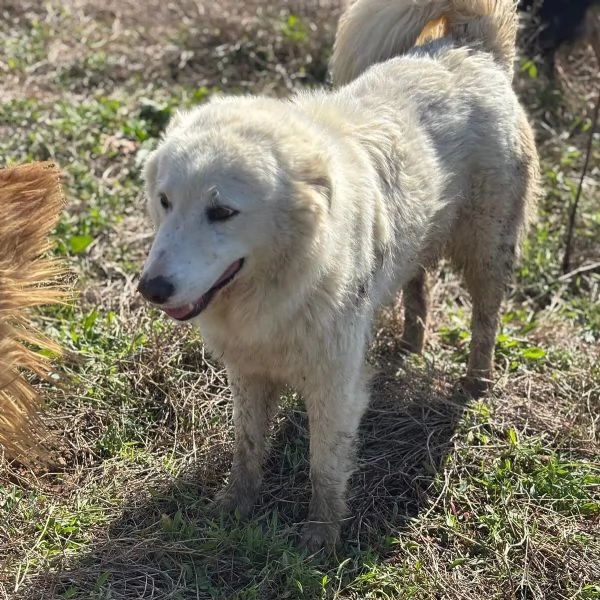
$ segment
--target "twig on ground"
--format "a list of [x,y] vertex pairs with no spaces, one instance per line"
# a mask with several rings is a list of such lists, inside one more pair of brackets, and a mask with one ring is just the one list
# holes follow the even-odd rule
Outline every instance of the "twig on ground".
[[600,269],[600,262],[597,262],[585,265],[564,274],[556,279],[553,283],[563,282],[568,280],[578,275],[595,271]]

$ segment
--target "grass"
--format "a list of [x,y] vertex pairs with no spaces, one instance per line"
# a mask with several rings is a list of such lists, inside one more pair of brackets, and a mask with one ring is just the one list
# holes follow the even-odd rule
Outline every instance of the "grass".
[[[345,524],[344,541],[332,558],[305,555],[296,545],[309,500],[307,420],[299,397],[284,396],[273,430],[263,493],[250,520],[212,514],[212,499],[228,473],[233,442],[229,393],[221,366],[204,353],[199,333],[173,324],[143,304],[135,292],[136,278],[153,235],[143,207],[140,165],[174,109],[222,92],[284,95],[294,88],[323,84],[337,12],[314,3],[246,7],[232,1],[201,15],[195,2],[141,4],[122,2],[10,2],[3,4],[0,33],[6,42],[0,98],[0,152],[6,164],[52,157],[64,168],[69,205],[56,231],[56,251],[69,259],[80,296],[71,308],[49,309],[38,315],[39,325],[75,355],[59,367],[68,387],[42,386],[49,406],[45,418],[57,437],[59,468],[45,473],[0,460],[0,598],[15,599],[189,599],[206,598],[549,599],[600,598],[600,360],[599,271],[561,276],[567,207],[574,197],[589,128],[590,100],[599,82],[590,58],[580,54],[564,62],[569,78],[560,88],[551,87],[526,60],[516,83],[536,125],[544,173],[544,197],[508,299],[496,350],[497,384],[484,401],[467,403],[456,390],[468,347],[469,299],[456,277],[442,266],[435,282],[432,325],[424,356],[398,362],[399,307],[385,309],[377,326],[370,359],[377,367],[372,404],[362,424],[358,468],[349,491],[353,517]],[[576,226],[573,269],[598,262],[600,232],[599,141],[597,132]]]

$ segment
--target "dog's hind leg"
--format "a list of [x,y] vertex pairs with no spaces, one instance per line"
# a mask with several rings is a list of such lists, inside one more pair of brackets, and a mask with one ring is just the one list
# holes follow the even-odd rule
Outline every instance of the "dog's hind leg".
[[465,389],[477,397],[489,387],[492,374],[493,354],[501,304],[508,285],[512,277],[515,262],[534,211],[538,193],[539,168],[533,133],[523,113],[520,118],[519,133],[512,161],[501,168],[489,166],[480,172],[486,176],[475,180],[473,187],[475,207],[459,219],[460,225],[454,237],[452,256],[454,264],[462,270],[472,299],[471,344]]
[[[472,301],[471,332],[471,340],[466,378],[464,382],[464,389],[473,396],[478,397],[490,387],[493,367],[493,357],[500,310],[504,294],[511,277],[515,258],[515,251],[519,233],[519,203],[498,198],[498,192],[485,180],[476,187],[477,197],[487,204],[488,212],[473,210],[461,221],[462,229],[457,237],[459,242],[454,248],[453,258],[455,265],[461,270]],[[494,212],[495,207],[501,208]]]
[[[368,397],[360,363],[355,362],[345,365],[345,371],[336,373],[334,369],[328,373],[330,381],[314,382],[305,392],[310,428],[310,450],[312,493],[309,509],[308,521],[304,526],[302,534],[303,545],[313,552],[324,546],[330,550],[338,537],[341,521],[346,516],[346,487],[354,466],[355,442],[360,421],[368,403]],[[332,369],[340,368],[338,364]]]
[[[510,208],[498,214],[472,221],[462,237],[468,236],[470,248],[468,252],[463,252],[462,269],[467,287],[472,298],[471,341],[466,380],[464,387],[472,395],[477,397],[486,391],[491,382],[495,341],[502,301],[512,276],[520,239],[523,235],[530,192],[527,188],[527,181],[519,181],[518,170],[512,188],[513,198],[505,203]],[[494,193],[493,186],[482,186],[483,197],[487,197],[491,206],[501,206],[501,202],[494,202]],[[502,189],[511,190],[508,185]]]
[[423,268],[420,268],[419,273],[403,287],[404,319],[404,326],[401,344],[403,350],[409,353],[421,353],[423,349],[426,329],[429,299],[429,284],[427,271]]
[[263,470],[262,466],[264,454],[266,437],[270,414],[276,407],[282,387],[274,382],[262,377],[237,375],[229,371],[229,381],[233,396],[234,406],[233,413],[235,432],[235,447],[232,466],[228,483],[216,497],[218,509],[225,511],[239,511],[240,515],[245,516],[251,512],[257,497],[262,481]]
[[507,268],[503,270],[493,269],[492,264],[488,264],[488,269],[483,263],[480,269],[470,269],[465,274],[465,278],[472,300],[471,340],[466,379],[464,383],[465,390],[473,396],[478,397],[487,390],[491,382],[496,333],[499,321],[499,315],[506,282],[511,271]]

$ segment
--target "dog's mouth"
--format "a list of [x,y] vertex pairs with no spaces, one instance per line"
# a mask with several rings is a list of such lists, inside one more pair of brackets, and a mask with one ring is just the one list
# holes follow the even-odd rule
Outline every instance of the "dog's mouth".
[[177,307],[163,307],[162,310],[169,316],[180,321],[186,321],[193,318],[201,313],[210,303],[216,294],[233,280],[242,268],[245,260],[243,258],[236,261],[228,267],[214,285],[194,303],[189,303],[185,305]]

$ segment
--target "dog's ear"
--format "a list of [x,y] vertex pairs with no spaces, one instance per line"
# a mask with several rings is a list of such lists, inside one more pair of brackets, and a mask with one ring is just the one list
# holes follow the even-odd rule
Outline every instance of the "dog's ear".
[[152,193],[155,186],[158,170],[158,163],[157,150],[153,150],[147,154],[143,164],[143,176],[145,184],[146,193]]
[[144,163],[144,188],[146,199],[146,205],[152,222],[156,223],[159,217],[155,202],[151,202],[153,197],[156,192],[156,183],[158,172],[158,154],[156,149],[148,154]]
[[331,177],[329,171],[327,157],[315,154],[305,158],[297,164],[298,180],[304,189],[304,193],[309,195],[314,203],[324,212],[328,212],[330,208],[333,197],[333,186]]
[[328,210],[331,206],[333,192],[331,179],[328,173],[318,174],[316,173],[306,181],[313,189],[314,191],[318,193],[325,202]]

